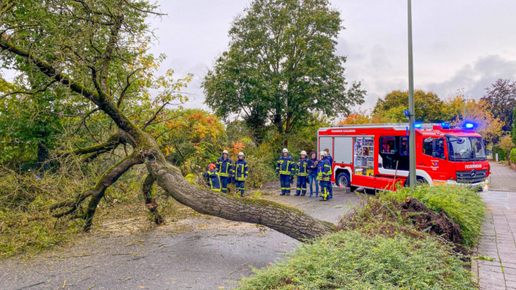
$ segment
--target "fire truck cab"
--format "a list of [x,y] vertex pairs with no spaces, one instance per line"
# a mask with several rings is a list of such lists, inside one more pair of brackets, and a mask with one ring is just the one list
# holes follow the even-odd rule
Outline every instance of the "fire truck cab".
[[[328,148],[333,160],[333,169],[332,182],[338,186],[350,187],[352,190],[358,187],[379,190],[396,190],[397,186],[403,186],[407,183],[409,172],[409,149],[408,124],[378,124],[346,125],[318,129],[318,152]],[[416,172],[418,181],[432,185],[437,184],[449,184],[466,185],[477,188],[486,189],[488,185],[488,177],[490,173],[490,167],[486,156],[484,139],[469,126],[466,130],[461,128],[451,129],[448,124],[416,124]]]

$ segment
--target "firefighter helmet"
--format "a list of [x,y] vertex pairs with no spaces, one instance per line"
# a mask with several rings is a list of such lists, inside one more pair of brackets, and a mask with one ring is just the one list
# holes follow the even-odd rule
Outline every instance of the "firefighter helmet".
[[321,151],[320,154],[321,157],[323,157],[327,156],[327,153],[325,151]]
[[238,155],[239,156],[244,156],[245,157],[244,153],[243,152],[239,152]]
[[209,170],[212,170],[216,168],[216,165],[212,163],[213,164],[209,164]]
[[286,148],[285,148],[281,151],[284,153],[289,153],[289,150]]
[[302,151],[301,150],[300,155],[305,155],[306,156],[307,155],[306,151]]
[[223,150],[222,154],[228,154],[228,151],[227,150]]

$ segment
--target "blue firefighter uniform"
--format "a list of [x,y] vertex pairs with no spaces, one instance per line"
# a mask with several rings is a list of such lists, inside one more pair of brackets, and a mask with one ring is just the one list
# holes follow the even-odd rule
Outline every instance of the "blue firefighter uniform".
[[321,201],[326,201],[329,199],[330,189],[330,181],[332,173],[332,169],[328,158],[324,158],[319,164],[318,169],[318,175],[317,179],[320,181],[321,189]]
[[227,193],[227,187],[230,177],[233,173],[233,168],[232,161],[229,157],[227,158],[221,157],[217,160],[216,167],[217,165],[217,170],[219,174],[221,183],[221,190],[223,193]]
[[299,159],[299,160],[296,167],[297,179],[297,185],[296,196],[300,195],[304,196],[306,195],[307,187],[308,170],[307,167],[308,163],[308,159],[306,157],[303,159]]
[[313,159],[309,159],[307,166],[308,170],[309,183],[310,187],[310,197],[314,196],[313,195],[313,186],[315,183],[316,197],[318,197],[319,190],[319,187],[317,179],[318,167],[315,163],[315,162],[319,161],[315,158],[311,158]]
[[216,169],[211,169],[213,170],[209,170],[205,173],[205,177],[206,175],[208,181],[208,185],[210,188],[212,190],[220,192],[221,190],[221,183],[220,179],[219,174]]
[[234,168],[236,191],[240,193],[242,197],[244,196],[245,184],[245,182],[248,176],[248,164],[246,160],[242,159],[243,160],[237,159],[239,160],[235,161]]
[[282,192],[281,195],[290,195],[291,187],[291,180],[293,179],[293,175],[295,167],[293,158],[289,155],[286,157],[282,155],[279,159],[277,163],[276,169],[276,173],[280,175],[281,189]]
[[[329,198],[331,199],[333,196],[333,188],[331,180],[331,174],[330,176],[329,185],[328,189],[329,187]],[[331,169],[333,169],[333,160],[332,156],[328,153],[328,156],[327,154],[326,158],[329,162]]]

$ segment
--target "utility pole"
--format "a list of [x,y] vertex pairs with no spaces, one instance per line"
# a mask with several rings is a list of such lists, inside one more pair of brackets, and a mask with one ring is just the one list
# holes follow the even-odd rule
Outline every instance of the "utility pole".
[[412,30],[412,9],[411,0],[408,0],[408,46],[409,68],[409,180],[410,186],[413,190],[416,186],[416,153],[415,130],[415,115],[414,92],[414,87],[413,64],[413,53]]

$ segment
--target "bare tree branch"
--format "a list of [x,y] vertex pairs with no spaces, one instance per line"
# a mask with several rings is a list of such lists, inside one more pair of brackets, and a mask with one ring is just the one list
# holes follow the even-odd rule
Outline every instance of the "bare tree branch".
[[139,71],[143,69],[142,68],[138,68],[129,74],[126,79],[126,85],[122,91],[119,98],[117,103],[117,107],[119,108],[121,104],[123,99],[125,96],[127,91],[134,82],[135,81],[134,79],[131,83],[130,78]]
[[27,91],[17,91],[5,94],[1,96],[0,95],[0,100],[5,98],[11,95],[23,94],[24,95],[33,95],[39,93],[44,92],[53,84],[57,82],[58,81],[54,80],[52,81],[46,85],[45,86],[44,88],[33,91],[25,92]]
[[63,208],[68,207],[69,209],[63,212],[54,214],[54,217],[62,217],[71,214],[78,209],[81,204],[89,197],[92,197],[88,205],[84,218],[87,221],[83,229],[88,232],[92,224],[92,218],[96,210],[98,204],[105,193],[105,190],[114,183],[126,172],[135,165],[144,163],[144,160],[141,155],[135,152],[131,155],[123,159],[114,166],[107,170],[97,182],[95,186],[78,195],[73,199],[54,204],[49,207],[50,211],[54,211]]
[[156,112],[151,119],[150,118],[147,122],[146,121],[142,130],[146,131],[145,130],[147,127],[149,125],[156,119],[159,114],[165,107],[165,106],[169,104],[169,102],[165,102]]
[[113,103],[110,97],[105,92],[101,91],[97,93],[91,90],[82,84],[74,81],[68,76],[66,74],[57,72],[56,69],[47,62],[39,57],[19,47],[10,41],[0,37],[0,48],[1,48],[17,55],[28,59],[38,67],[41,72],[59,82],[63,85],[70,88],[74,92],[80,94],[94,103],[109,116],[117,125],[121,129],[127,132],[131,132],[134,134],[141,134],[141,132]]

